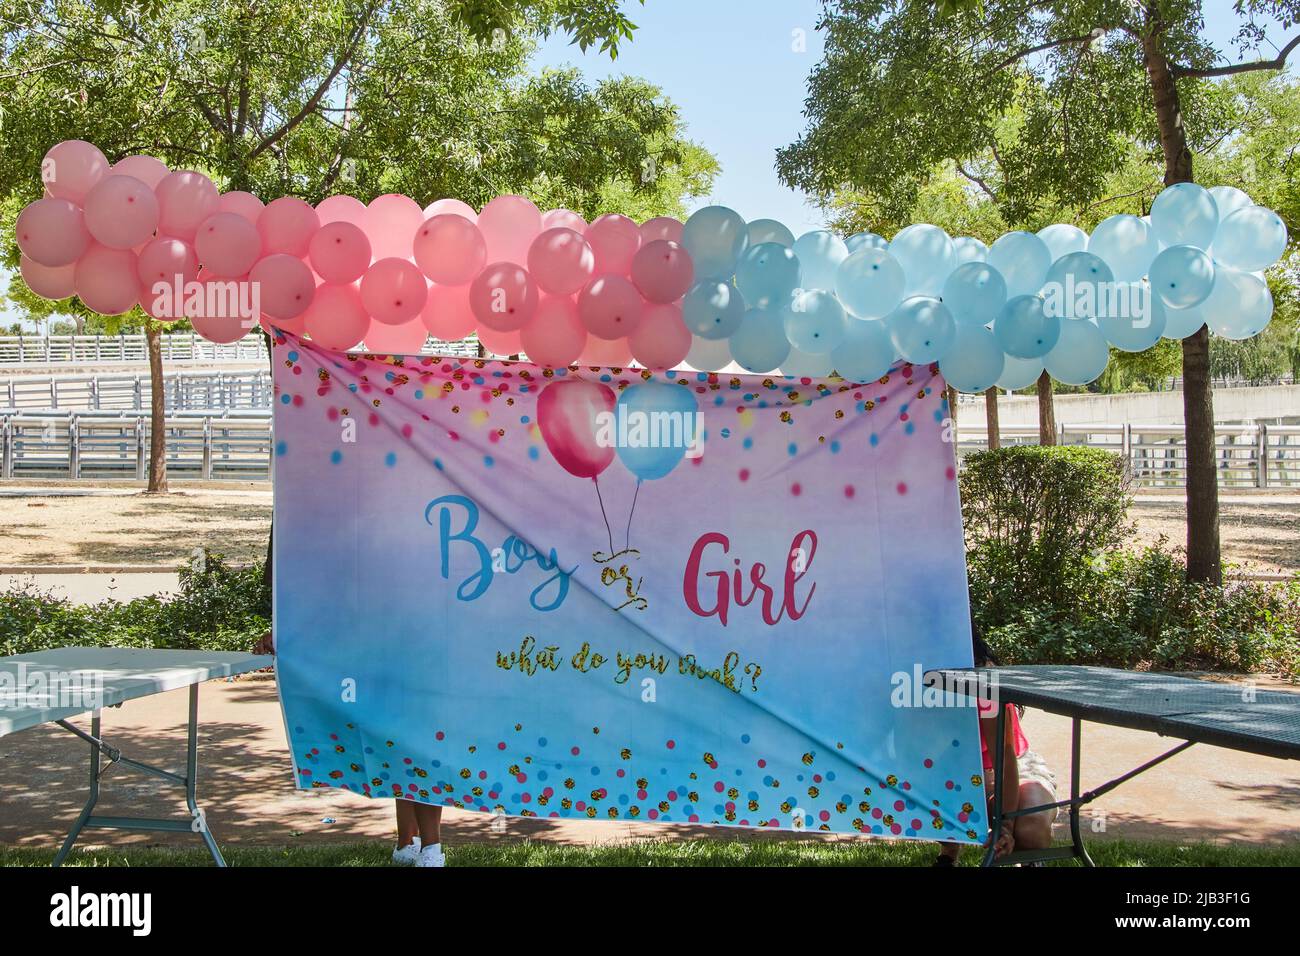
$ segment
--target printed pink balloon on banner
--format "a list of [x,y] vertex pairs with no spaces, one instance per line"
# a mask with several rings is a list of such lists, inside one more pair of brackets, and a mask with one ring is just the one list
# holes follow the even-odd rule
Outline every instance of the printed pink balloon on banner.
[[74,277],[76,268],[75,263],[54,267],[42,265],[24,255],[20,255],[20,274],[31,291],[42,298],[50,300],[59,300],[67,298],[75,293]]
[[255,225],[265,207],[260,198],[248,192],[242,191],[233,191],[221,194],[219,204],[219,211],[231,213],[241,216]]
[[598,439],[600,415],[613,415],[617,397],[607,385],[575,378],[550,382],[542,391],[537,400],[537,422],[545,443],[555,460],[569,473],[580,478],[595,478],[607,468],[614,458],[615,450],[612,443],[602,444]]
[[489,352],[495,355],[504,357],[517,355],[523,352],[521,334],[518,330],[502,331],[485,328],[479,328],[478,333],[478,338],[483,347]]
[[81,140],[68,140],[55,145],[46,154],[42,162],[41,175],[46,188],[51,196],[68,200],[80,206],[90,190],[108,173],[109,165],[105,156],[96,146]]
[[569,228],[582,235],[587,227],[587,222],[583,217],[576,213],[564,208],[557,208],[545,212],[542,217],[542,231],[554,228]]
[[158,231],[160,235],[174,237],[192,241],[200,225],[219,210],[220,198],[217,189],[208,177],[194,171],[176,171],[167,175],[155,190],[159,205]]
[[416,266],[404,258],[390,257],[379,260],[369,267],[360,284],[360,293],[365,307],[374,320],[388,325],[401,325],[417,318],[426,304],[428,284],[424,276]]
[[628,339],[624,338],[609,340],[590,335],[577,364],[588,366],[626,368],[631,362],[633,357]]
[[588,339],[588,333],[578,317],[576,306],[569,296],[543,295],[540,300],[534,316],[520,331],[522,349],[533,363],[554,368],[566,367],[578,359]]
[[373,321],[364,336],[364,343],[367,350],[374,353],[400,355],[410,355],[419,354],[429,334],[423,322],[418,318],[397,326]]
[[93,242],[76,263],[74,274],[74,289],[86,307],[103,315],[116,315],[128,311],[140,301],[140,287],[136,254],[130,249],[115,249]]
[[610,340],[624,338],[633,332],[640,321],[645,305],[641,295],[631,281],[619,275],[598,275],[584,287],[577,297],[577,308],[580,319],[586,328],[594,337]]
[[113,174],[102,178],[86,196],[83,209],[86,228],[97,242],[112,248],[134,248],[152,238],[159,221],[159,204],[153,190],[134,176]]
[[482,208],[477,222],[486,243],[488,262],[505,261],[524,266],[532,242],[541,231],[541,213],[535,205],[525,198],[515,195],[503,195],[495,198]]
[[247,275],[263,253],[262,239],[256,226],[244,217],[232,212],[218,212],[203,223],[196,232],[193,248],[199,262],[214,275],[224,277]]
[[469,286],[469,302],[480,327],[501,332],[516,331],[524,326],[534,314],[538,300],[538,289],[526,270],[513,262],[502,261],[493,263],[484,268]]
[[254,285],[260,298],[261,311],[273,319],[291,319],[304,313],[312,303],[316,286],[311,269],[298,257],[282,253],[263,257],[251,270],[248,278]]
[[252,325],[240,316],[219,315],[191,317],[190,321],[196,333],[208,340],[218,344],[229,344],[239,341],[252,330]]
[[152,190],[169,174],[170,170],[163,162],[154,157],[146,155],[134,155],[123,158],[109,170],[109,174],[132,176],[141,181]]
[[137,271],[145,296],[151,296],[158,282],[174,286],[178,277],[182,286],[197,279],[199,271],[199,262],[195,249],[182,240],[165,237],[159,237],[146,244],[139,254],[137,261]]
[[640,227],[643,243],[662,240],[680,243],[683,232],[683,222],[671,217],[657,217],[646,221]]
[[442,286],[434,285],[429,289],[426,303],[420,317],[430,334],[442,341],[454,342],[465,338],[475,330],[477,321],[469,302],[469,286]]
[[594,256],[590,247],[581,234],[567,227],[554,227],[541,232],[532,243],[527,256],[528,270],[541,291],[558,295],[570,295],[579,291],[592,276],[594,268]]
[[606,214],[595,219],[587,228],[584,237],[591,246],[595,259],[595,270],[597,274],[628,275],[633,258],[641,246],[642,238],[640,227],[628,217],[617,214]]
[[325,282],[346,283],[358,280],[370,266],[372,256],[370,242],[359,226],[347,221],[334,221],[322,226],[313,236],[309,245],[309,258],[313,269]]
[[263,252],[268,255],[281,253],[303,258],[307,256],[311,239],[321,225],[317,212],[311,205],[294,196],[279,197],[265,206],[257,221],[257,230],[261,236]]
[[360,342],[370,326],[370,319],[361,300],[356,284],[327,284],[320,286],[303,318],[305,329],[312,339],[325,348],[340,350],[350,350]]
[[478,213],[470,206],[461,200],[450,198],[443,198],[430,204],[422,211],[425,219],[440,215],[458,215],[472,223],[477,223]]
[[71,264],[77,261],[93,243],[85,224],[82,210],[66,199],[50,197],[37,200],[25,207],[18,215],[15,226],[17,243],[22,253],[38,264],[55,267]]
[[649,304],[645,309],[640,322],[628,339],[632,355],[639,364],[651,369],[670,369],[682,364],[691,348],[693,339],[692,335],[685,325],[680,306],[671,304]]
[[486,243],[478,227],[471,221],[456,213],[445,213],[432,216],[423,223],[413,239],[414,260],[427,277],[442,285],[461,285],[470,283],[487,262]]
[[681,245],[670,240],[656,240],[642,246],[634,256],[631,265],[631,279],[647,301],[660,304],[673,302],[683,297],[694,282],[694,269],[691,256]]
[[424,221],[423,211],[415,201],[401,194],[386,194],[375,198],[368,206],[367,221],[362,226],[371,242],[373,256],[376,261],[386,258],[412,259],[413,255],[413,239]]
[[321,225],[333,222],[348,222],[358,226],[364,231],[368,230],[369,211],[364,203],[352,196],[341,194],[325,198],[315,207]]

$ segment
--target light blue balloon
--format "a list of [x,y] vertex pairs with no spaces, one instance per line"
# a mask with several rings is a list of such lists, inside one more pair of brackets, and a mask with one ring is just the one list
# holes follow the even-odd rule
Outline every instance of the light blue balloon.
[[970,393],[982,393],[995,384],[1004,371],[1005,355],[994,334],[981,324],[964,323],[958,325],[953,343],[939,364],[940,370],[947,382],[959,391]]
[[764,243],[775,242],[788,248],[794,245],[794,236],[786,226],[778,221],[771,219],[758,219],[750,222],[747,227],[748,237],[748,245],[752,247]]
[[928,224],[915,224],[906,227],[898,232],[890,243],[889,250],[902,267],[906,277],[905,296],[922,295],[936,297],[940,295],[946,278],[956,266],[956,251],[952,239],[939,227]]
[[619,420],[628,421],[627,442],[617,442],[615,449],[622,463],[640,480],[656,480],[669,474],[682,460],[689,446],[704,439],[697,432],[698,404],[691,389],[652,380],[632,385],[622,391],[617,400]]
[[834,370],[832,358],[833,353],[813,354],[802,352],[796,349],[791,349],[790,354],[782,364],[779,370],[782,375],[794,377],[803,377],[820,378],[829,376]]
[[1052,256],[1045,242],[1033,233],[1021,231],[1014,231],[1002,235],[993,244],[989,251],[987,262],[999,270],[1005,280],[1008,297],[1036,294],[1042,286],[1052,263]]
[[1177,183],[1167,187],[1156,196],[1150,210],[1150,222],[1157,239],[1167,246],[1190,245],[1206,250],[1214,240],[1220,217],[1215,199],[1205,188],[1193,183]]
[[1018,358],[1032,359],[1044,356],[1056,345],[1062,325],[1061,319],[1045,312],[1043,300],[1034,295],[1021,295],[1009,299],[995,321],[993,330],[1004,352]]
[[1141,218],[1127,214],[1119,214],[1103,220],[1094,230],[1089,239],[1087,251],[1101,258],[1110,266],[1116,281],[1129,282],[1138,280],[1145,276],[1150,265],[1159,251],[1159,243],[1153,231]]
[[1052,224],[1038,231],[1037,235],[1047,246],[1054,262],[1072,253],[1086,251],[1088,236],[1083,230],[1071,224]]
[[731,355],[735,362],[747,371],[755,373],[764,373],[777,369],[787,357],[791,347],[786,335],[782,311],[769,309],[751,309],[746,312],[744,319],[729,339]]
[[1249,273],[1223,268],[1217,270],[1213,291],[1202,306],[1211,331],[1227,339],[1242,340],[1250,338],[1262,332],[1271,319],[1274,307],[1271,292],[1263,279]]
[[959,324],[976,324],[982,326],[992,323],[1007,300],[1006,283],[998,270],[985,262],[969,262],[957,267],[950,275],[943,287],[942,300]]
[[732,359],[728,339],[709,339],[698,336],[693,336],[692,344],[684,363],[692,369],[705,372],[718,372],[731,363]]
[[1158,296],[1154,295],[1150,283],[1140,282],[1117,284],[1115,294],[1104,299],[1097,323],[1105,339],[1116,348],[1129,352],[1141,352],[1155,345],[1164,333],[1167,323],[1167,310]]
[[778,309],[786,304],[794,290],[800,286],[800,263],[792,249],[776,242],[766,242],[748,247],[741,257],[736,270],[736,284],[748,304],[754,307]]
[[863,320],[850,318],[847,322],[845,339],[831,354],[832,363],[837,373],[849,381],[865,383],[875,381],[887,373],[895,360],[896,354],[887,323],[879,320]]
[[968,236],[964,236],[953,239],[956,266],[971,262],[985,262],[989,251],[988,246],[979,239]]
[[1214,284],[1215,270],[1213,261],[1202,249],[1191,245],[1173,245],[1159,253],[1150,267],[1149,276],[1151,288],[1165,305],[1176,308],[1188,308],[1199,304],[1209,296]]
[[795,349],[811,355],[828,355],[842,342],[846,333],[848,319],[841,304],[832,293],[820,289],[801,292],[783,311],[783,319],[786,336]]
[[748,245],[748,227],[742,217],[731,209],[720,206],[709,206],[699,210],[689,217],[683,227],[681,243],[691,256],[696,278],[728,279],[734,274],[739,258]]
[[708,339],[724,339],[729,337],[742,322],[746,306],[742,293],[728,282],[711,278],[697,281],[687,293],[682,302],[683,319],[688,329],[695,335]]
[[836,271],[839,265],[850,254],[844,242],[827,230],[816,230],[802,235],[795,241],[793,249],[802,267],[802,288],[809,290],[833,290]]
[[1009,391],[1013,391],[1028,387],[1037,381],[1044,369],[1042,358],[1028,359],[1017,358],[1004,353],[1004,369],[996,384],[998,388]]
[[1109,349],[1105,338],[1099,328],[1092,321],[1082,319],[1062,322],[1057,343],[1044,357],[1045,368],[1052,377],[1063,384],[1081,386],[1096,380],[1104,371],[1109,360]]
[[838,267],[834,288],[840,301],[849,312],[861,319],[876,319],[885,317],[902,301],[905,279],[903,269],[887,250],[872,248],[863,248],[849,255]]
[[957,324],[950,311],[939,299],[925,296],[914,296],[906,300],[886,319],[895,350],[904,360],[913,364],[923,364],[940,360],[949,350],[955,337]]
[[1044,308],[1051,315],[1064,319],[1095,319],[1100,311],[1099,300],[1105,297],[1114,281],[1112,270],[1102,259],[1088,252],[1075,252],[1068,254],[1055,262],[1049,271],[1043,287]]
[[1285,250],[1287,241],[1287,228],[1276,212],[1261,206],[1251,206],[1236,211],[1223,220],[1214,239],[1213,254],[1215,260],[1231,268],[1246,272],[1262,271],[1277,262]]
[[1166,323],[1162,334],[1164,338],[1175,340],[1181,340],[1193,334],[1206,324],[1206,319],[1204,311],[1204,304],[1186,309],[1165,309]]
[[1240,189],[1230,186],[1218,186],[1208,189],[1215,202],[1219,217],[1220,223],[1235,211],[1255,204],[1248,194]]
[[889,242],[882,237],[871,232],[860,232],[846,239],[845,244],[851,254],[863,248],[888,249]]

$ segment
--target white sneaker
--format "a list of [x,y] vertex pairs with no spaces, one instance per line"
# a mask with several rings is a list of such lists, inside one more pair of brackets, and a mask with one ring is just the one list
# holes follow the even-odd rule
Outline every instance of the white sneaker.
[[414,864],[418,867],[445,867],[445,856],[441,849],[440,844],[434,844],[421,849],[417,862]]
[[419,837],[414,837],[412,843],[404,847],[395,848],[392,854],[392,859],[395,864],[407,866],[416,865],[421,853],[421,842]]

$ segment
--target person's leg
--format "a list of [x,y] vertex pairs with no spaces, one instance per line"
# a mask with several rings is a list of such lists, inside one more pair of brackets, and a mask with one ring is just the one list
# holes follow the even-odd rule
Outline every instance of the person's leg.
[[399,849],[411,845],[419,831],[417,819],[417,804],[411,801],[403,799],[395,799],[397,834],[397,845]]
[[426,847],[438,846],[441,842],[440,826],[442,807],[423,804],[413,804],[422,844]]
[[[1055,815],[1054,811],[1046,811],[1015,819],[1014,831],[1015,846],[1017,850],[1047,849],[1052,843],[1052,825]],[[1046,805],[1056,802],[1056,795],[1046,786],[1037,780],[1027,780],[1021,784],[1019,791],[1019,806],[1026,807]]]

